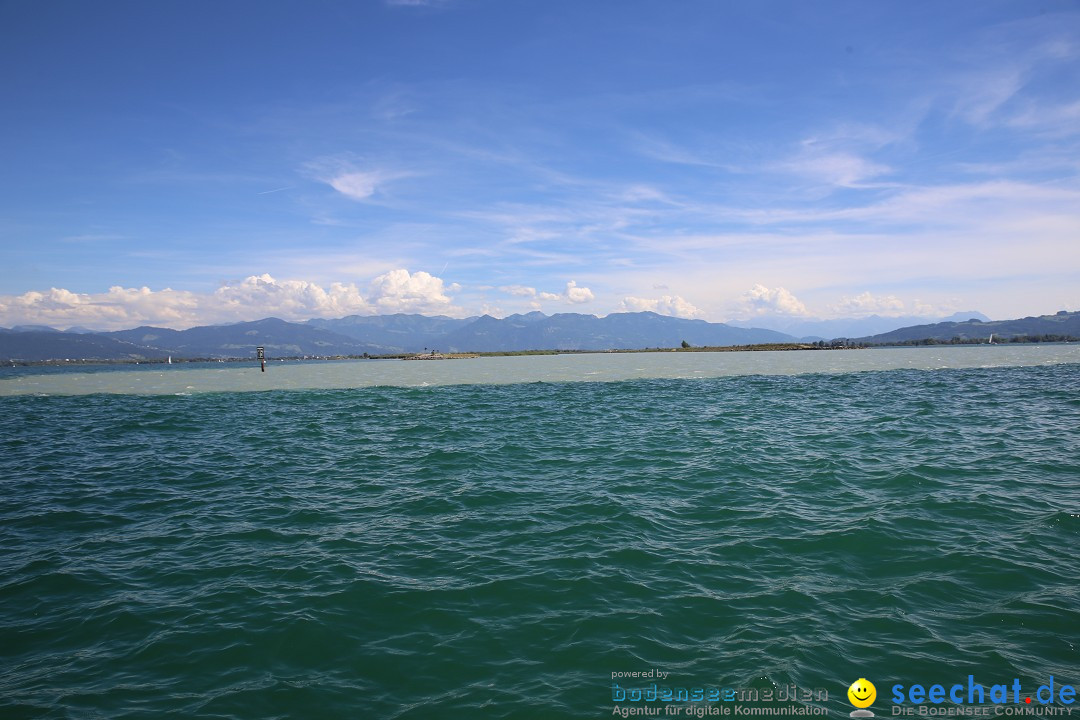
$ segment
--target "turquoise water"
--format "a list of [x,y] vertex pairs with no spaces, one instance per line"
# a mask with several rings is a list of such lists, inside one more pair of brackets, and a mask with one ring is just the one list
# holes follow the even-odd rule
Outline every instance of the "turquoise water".
[[888,716],[888,688],[895,683],[1020,682],[1030,692],[1048,680],[1080,684],[1080,365],[728,376],[704,378],[140,395],[0,396],[0,717],[101,718],[571,718],[612,716],[612,673],[660,668],[674,686],[827,688],[829,714],[847,717],[846,686],[861,676],[877,683],[877,715]]
[[951,369],[1031,366],[1080,362],[1080,343],[1030,345],[947,346],[856,350],[725,352],[670,352],[494,357],[438,361],[390,361],[374,360],[271,362],[263,373],[255,362],[55,367],[0,367],[0,397],[18,395],[73,395],[106,393],[131,394],[187,394],[273,390],[344,389],[385,386],[420,387],[461,384],[513,384],[535,382],[604,382],[639,379],[702,379],[748,375],[788,375],[814,373],[839,373],[902,369]]

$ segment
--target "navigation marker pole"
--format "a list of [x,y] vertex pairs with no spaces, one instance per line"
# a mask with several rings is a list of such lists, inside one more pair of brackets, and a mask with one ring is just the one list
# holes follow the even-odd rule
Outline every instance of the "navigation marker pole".
[[265,372],[266,367],[265,354],[265,350],[263,346],[257,346],[257,358],[260,362],[261,366],[261,372]]

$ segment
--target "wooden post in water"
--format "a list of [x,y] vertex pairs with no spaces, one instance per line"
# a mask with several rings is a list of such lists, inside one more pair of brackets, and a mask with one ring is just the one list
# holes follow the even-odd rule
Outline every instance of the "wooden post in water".
[[260,362],[261,366],[261,372],[265,372],[266,365],[265,358],[265,350],[263,346],[257,346],[257,358]]

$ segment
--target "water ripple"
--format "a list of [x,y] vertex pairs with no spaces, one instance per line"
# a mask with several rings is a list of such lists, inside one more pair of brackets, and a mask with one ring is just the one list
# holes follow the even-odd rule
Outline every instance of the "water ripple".
[[1080,374],[1075,364],[1032,367],[560,384],[330,390],[176,396],[8,397],[0,417],[0,709],[5,717],[141,717],[172,714],[226,718],[318,716],[548,718],[610,714],[610,671],[660,667],[684,685],[827,687],[831,709],[844,712],[843,691],[854,677],[923,679],[979,675],[1039,684],[1049,676],[1080,680],[1080,565],[1075,550],[1080,532]]

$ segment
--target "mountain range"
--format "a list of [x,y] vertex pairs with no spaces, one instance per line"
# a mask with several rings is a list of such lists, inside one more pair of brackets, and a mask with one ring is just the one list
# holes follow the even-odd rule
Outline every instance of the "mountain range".
[[419,315],[354,316],[294,323],[275,318],[217,326],[205,326],[182,330],[145,326],[128,330],[88,333],[82,329],[66,332],[35,326],[0,330],[0,359],[26,361],[102,359],[107,360],[147,360],[175,358],[253,358],[256,346],[264,346],[269,357],[402,354],[434,349],[447,352],[504,351],[539,349],[574,350],[637,349],[647,347],[674,347],[685,341],[695,345],[732,345],[794,341],[790,336],[770,330],[738,328],[719,323],[668,317],[649,312],[611,314],[605,317],[572,313],[548,315],[537,312],[498,319],[487,315],[462,319]]
[[[528,350],[594,350],[675,347],[684,341],[697,347],[792,342],[809,339],[762,328],[747,328],[660,315],[652,312],[614,313],[604,317],[575,313],[547,314],[534,312],[497,319],[488,315],[461,319],[410,314],[316,319],[297,324],[276,318],[179,330],[146,326],[121,331],[95,332],[78,327],[65,332],[39,325],[0,329],[0,361],[90,360],[162,360],[168,358],[254,358],[256,346],[264,346],[268,357],[404,354],[432,350],[447,352],[490,352]],[[969,338],[1045,335],[1080,337],[1080,313],[1061,312],[1055,315],[1003,321],[964,320],[918,325],[858,338],[869,343],[901,342],[931,338],[947,341],[954,337]]]
[[[875,314],[864,317],[821,320],[787,316],[763,316],[753,319],[755,326],[774,330],[798,337],[804,340],[827,340],[837,338],[861,338],[885,333],[901,328],[946,322],[959,322],[975,319],[985,322],[991,319],[978,311],[963,311],[944,317],[918,316],[882,316]],[[734,323],[743,327],[747,323]]]
[[961,340],[989,340],[992,334],[996,339],[1009,339],[1015,337],[1039,337],[1046,336],[1080,338],[1080,312],[1061,311],[1053,315],[1033,316],[1012,320],[990,321],[971,320],[962,322],[945,322],[897,329],[889,332],[858,339],[870,343],[897,343],[931,339],[939,341],[947,341],[957,338]]
[[171,329],[145,326],[129,330],[93,333],[46,330],[0,330],[0,359],[28,361],[93,359],[100,360],[163,360],[170,356],[180,358],[254,358],[256,346],[265,346],[268,356],[317,356],[362,354],[366,352],[381,352],[376,346],[302,323],[290,323],[273,317],[262,320],[229,325],[197,327],[180,331]]
[[601,318],[593,315],[574,313],[562,313],[548,316],[539,311],[497,319],[488,315],[457,320],[442,316],[430,317],[417,315],[351,316],[336,320],[311,320],[310,324],[366,342],[373,342],[383,346],[383,352],[414,352],[430,348],[453,352],[493,352],[536,349],[577,350],[636,349],[648,347],[676,347],[684,340],[694,345],[736,345],[758,343],[790,342],[796,339],[780,332],[753,328],[738,328],[725,324],[663,316],[652,312],[614,313]]

